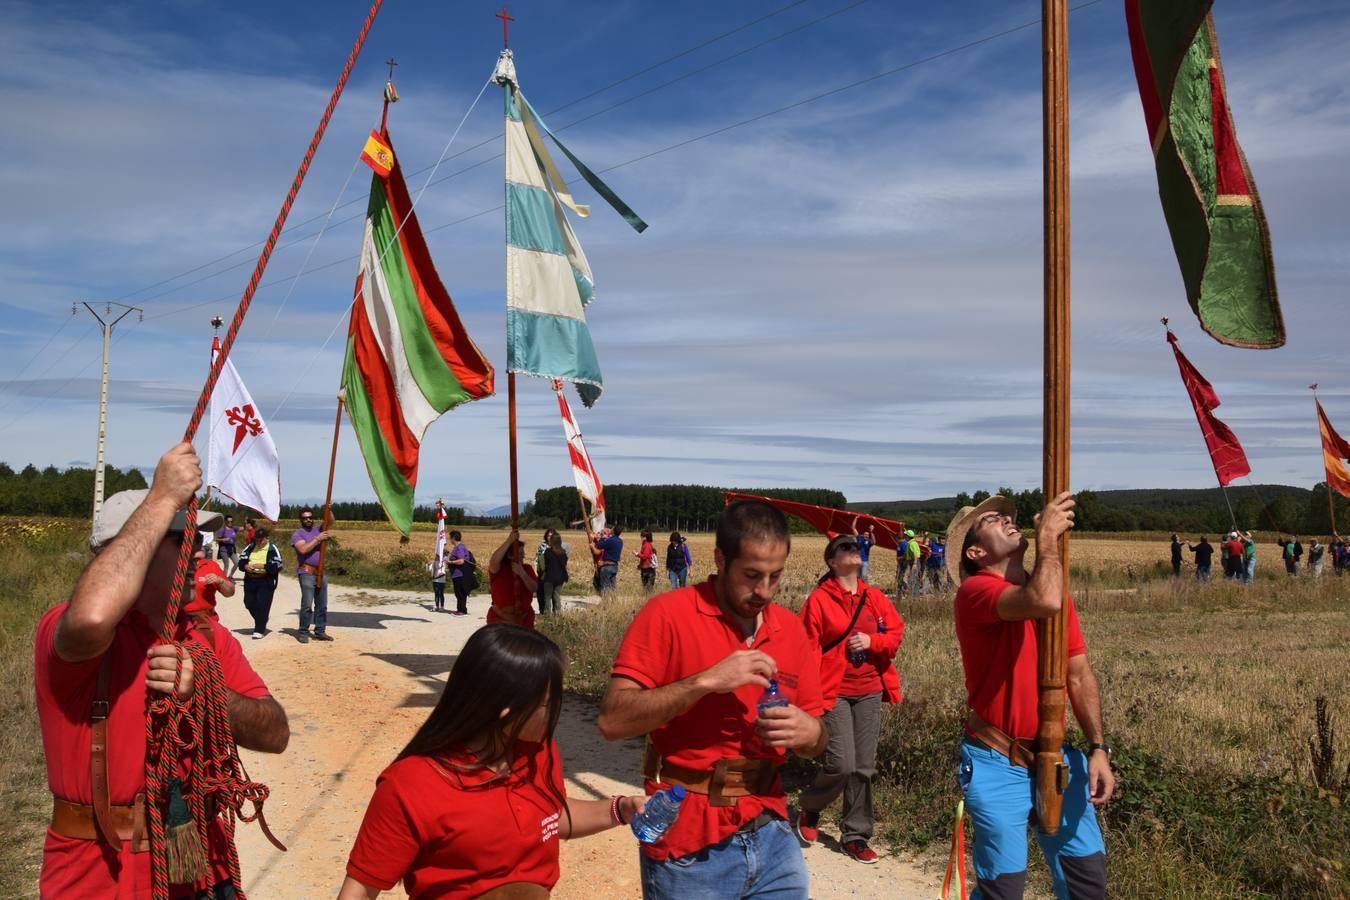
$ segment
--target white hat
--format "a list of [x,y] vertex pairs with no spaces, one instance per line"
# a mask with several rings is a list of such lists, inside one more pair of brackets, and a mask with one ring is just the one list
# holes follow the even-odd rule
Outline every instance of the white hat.
[[[94,520],[89,543],[90,549],[96,552],[100,550],[115,538],[135,511],[143,504],[149,493],[149,489],[119,491],[105,500],[99,514]],[[223,524],[224,516],[219,512],[198,510],[197,515],[197,531],[214,531]],[[186,508],[177,511],[168,529],[168,533],[183,533],[186,529]]]

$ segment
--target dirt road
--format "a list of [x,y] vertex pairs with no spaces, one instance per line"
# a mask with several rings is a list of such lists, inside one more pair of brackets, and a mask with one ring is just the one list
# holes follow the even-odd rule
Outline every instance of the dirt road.
[[[344,876],[346,859],[379,772],[392,760],[435,703],[460,646],[484,622],[487,600],[473,597],[468,618],[433,612],[428,593],[331,588],[328,625],[335,642],[299,644],[290,633],[297,623],[298,585],[283,577],[273,608],[272,633],[260,641],[249,639],[249,619],[238,599],[220,604],[221,621],[237,633],[250,660],[288,711],[293,736],[285,755],[271,756],[242,751],[249,774],[272,789],[265,809],[271,827],[290,852],[275,851],[255,826],[241,825],[237,839],[247,893],[254,898],[332,898]],[[594,728],[594,709],[584,702],[568,698],[557,736],[563,754],[569,795],[596,798],[640,791],[637,775],[640,743],[610,744]],[[941,874],[894,856],[884,856],[877,866],[863,866],[820,844],[806,853],[814,898],[927,898],[936,896]],[[623,828],[562,845],[562,877],[553,894],[563,900],[604,900],[641,897],[634,838]],[[384,896],[405,896],[398,889]]]

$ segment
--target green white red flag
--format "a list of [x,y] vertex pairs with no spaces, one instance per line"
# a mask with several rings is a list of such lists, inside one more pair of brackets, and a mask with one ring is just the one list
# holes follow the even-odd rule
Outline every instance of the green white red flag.
[[1285,330],[1277,295],[1268,225],[1249,166],[1238,143],[1226,91],[1211,8],[1214,0],[1125,0],[1134,66],[1156,167],[1162,204],[1190,304],[1205,331],[1221,343],[1245,348],[1274,348],[1285,344]]
[[387,129],[377,135],[393,157],[388,175],[378,172],[373,176],[342,377],[346,409],[376,493],[391,522],[406,534],[411,528],[421,440],[428,426],[445,412],[462,403],[493,395],[494,368],[469,337],[438,275],[422,235]]

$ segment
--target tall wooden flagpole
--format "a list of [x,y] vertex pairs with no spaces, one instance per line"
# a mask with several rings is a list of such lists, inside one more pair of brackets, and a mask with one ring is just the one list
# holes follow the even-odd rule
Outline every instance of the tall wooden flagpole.
[[[1043,0],[1042,27],[1044,224],[1044,352],[1043,491],[1046,501],[1069,489],[1070,449],[1070,226],[1067,0]],[[1066,681],[1066,613],[1064,604],[1054,617],[1038,621],[1038,728],[1036,742],[1036,810],[1041,829],[1048,834],[1057,833],[1068,772],[1062,760]],[[1068,533],[1060,538],[1059,552],[1063,573],[1063,597],[1068,598]]]

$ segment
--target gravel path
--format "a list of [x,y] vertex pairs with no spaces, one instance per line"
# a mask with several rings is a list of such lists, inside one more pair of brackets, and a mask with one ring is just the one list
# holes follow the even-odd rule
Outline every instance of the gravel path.
[[[430,593],[331,587],[328,626],[335,642],[299,644],[290,633],[297,623],[299,592],[295,580],[283,578],[274,603],[272,624],[277,630],[258,642],[249,639],[250,621],[240,602],[222,600],[221,621],[239,636],[247,656],[288,712],[293,736],[286,754],[276,756],[240,751],[250,776],[271,787],[265,811],[272,830],[290,851],[283,854],[270,845],[255,826],[241,824],[237,836],[246,892],[254,898],[333,898],[342,881],[346,859],[379,772],[388,764],[435,704],[457,651],[472,632],[484,623],[487,599],[470,598],[470,616],[458,617],[432,611]],[[563,754],[569,793],[586,798],[639,792],[640,742],[607,743],[594,727],[595,710],[588,702],[568,697],[557,736]],[[824,844],[806,850],[814,898],[936,898],[941,874],[898,856],[884,855],[877,866],[861,866]],[[561,900],[603,900],[641,897],[635,842],[626,830],[619,829],[562,845],[562,878],[552,895]],[[404,897],[399,888],[383,896]]]

